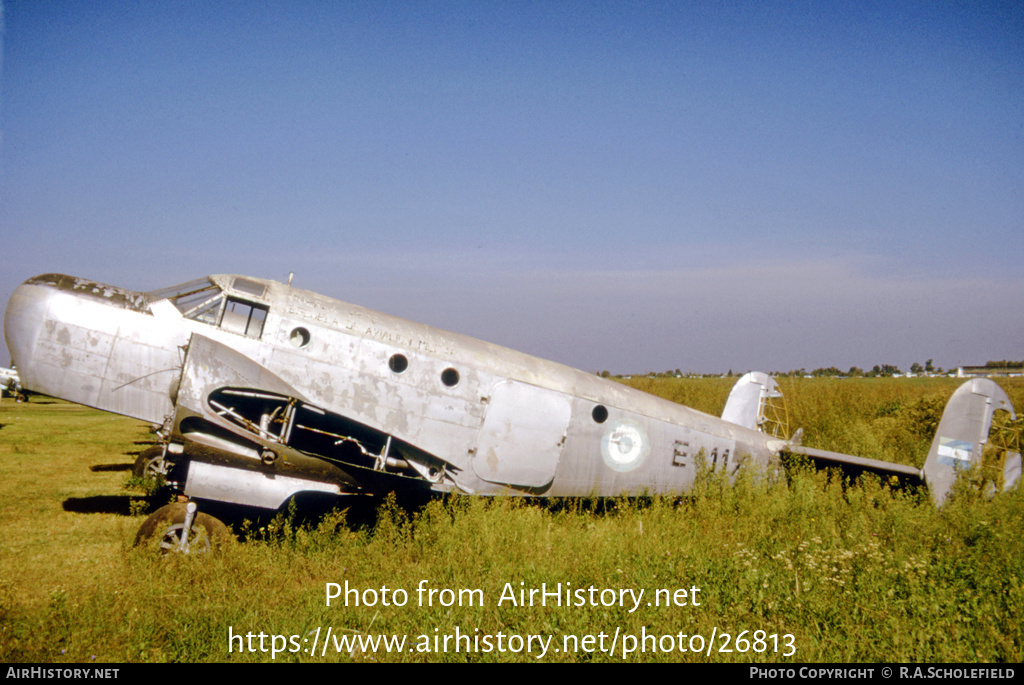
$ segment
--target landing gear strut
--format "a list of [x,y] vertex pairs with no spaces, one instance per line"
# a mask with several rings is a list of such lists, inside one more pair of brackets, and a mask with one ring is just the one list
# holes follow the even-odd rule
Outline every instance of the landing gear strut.
[[197,506],[195,502],[184,503],[180,502],[167,505],[159,509],[147,518],[140,528],[135,541],[135,546],[144,545],[156,547],[161,555],[174,554],[201,554],[211,552],[231,539],[229,529],[219,520],[207,514],[197,511]]

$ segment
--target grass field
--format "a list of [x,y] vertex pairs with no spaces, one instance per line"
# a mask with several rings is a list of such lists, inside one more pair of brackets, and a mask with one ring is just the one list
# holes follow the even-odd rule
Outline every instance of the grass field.
[[[554,661],[951,662],[1019,662],[1024,656],[1024,493],[1020,489],[989,498],[963,487],[941,511],[923,493],[891,491],[872,478],[850,484],[831,474],[794,466],[778,479],[748,473],[731,486],[708,473],[690,495],[636,500],[531,502],[467,497],[440,499],[411,510],[383,500],[374,519],[344,509],[302,525],[288,516],[247,526],[245,538],[212,557],[162,559],[130,545],[151,501],[128,486],[130,465],[151,440],[146,425],[42,397],[29,404],[0,403],[0,488],[3,494],[0,551],[0,662],[272,661]],[[804,426],[807,445],[918,465],[922,462],[943,404],[959,383],[950,379],[797,379],[783,382],[793,426]],[[640,388],[718,415],[732,384],[726,379],[632,379]],[[520,606],[518,592],[540,587],[583,590],[579,606]],[[407,636],[401,651],[347,641]],[[1024,408],[1024,382],[1001,382],[1018,408]],[[355,593],[326,602],[327,584],[347,584]]]

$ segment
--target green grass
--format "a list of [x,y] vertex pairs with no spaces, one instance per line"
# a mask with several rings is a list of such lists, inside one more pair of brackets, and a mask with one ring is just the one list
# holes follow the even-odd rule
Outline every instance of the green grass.
[[[566,635],[620,635],[617,652],[548,650],[544,661],[622,661],[622,635],[717,636],[711,654],[633,652],[627,661],[847,661],[1019,662],[1024,656],[1024,563],[1019,536],[1024,528],[1024,494],[1020,489],[989,499],[963,489],[940,511],[919,493],[891,491],[870,477],[852,485],[826,473],[796,468],[775,477],[747,472],[733,485],[705,473],[694,492],[683,498],[547,502],[459,497],[436,500],[410,511],[386,500],[372,526],[342,510],[303,526],[287,516],[250,527],[246,539],[212,558],[159,559],[130,546],[140,523],[141,492],[126,489],[128,466],[150,437],[143,424],[63,403],[19,405],[0,404],[0,486],[4,494],[0,571],[0,662],[271,661],[267,653],[228,653],[228,630],[312,638],[318,628],[344,634],[444,635],[458,630],[471,635],[544,635],[559,649]],[[809,444],[918,463],[932,436],[920,434],[935,398],[948,397],[959,384],[928,379],[798,380],[784,384],[794,425],[804,425]],[[645,590],[642,606],[523,607],[497,603],[504,589],[542,585]],[[534,653],[337,652],[332,647],[325,656],[283,651],[275,661],[533,661]],[[714,379],[659,380],[648,389],[718,414],[731,384]],[[407,606],[346,606],[341,598],[325,606],[326,583],[357,588],[408,592]],[[480,590],[483,606],[418,606],[416,589],[423,580],[430,589]],[[700,589],[698,606],[645,606],[655,589]],[[1024,406],[1022,383],[1003,384],[1019,408]]]

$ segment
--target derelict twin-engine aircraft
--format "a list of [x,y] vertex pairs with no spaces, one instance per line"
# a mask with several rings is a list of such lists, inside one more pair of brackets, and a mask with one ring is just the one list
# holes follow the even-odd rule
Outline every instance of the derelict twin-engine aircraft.
[[[14,291],[5,313],[5,337],[25,389],[157,424],[162,445],[141,454],[139,467],[160,473],[187,498],[275,509],[298,493],[323,492],[341,495],[409,489],[488,495],[551,496],[608,496],[686,492],[694,483],[698,458],[731,474],[742,463],[768,468],[783,451],[927,481],[935,503],[942,504],[960,467],[980,462],[995,410],[1015,411],[1003,390],[985,378],[968,381],[950,399],[923,469],[801,447],[771,414],[781,396],[775,381],[763,373],[746,374],[732,390],[721,419],[596,376],[495,345],[365,309],[273,281],[233,275],[216,275],[160,290],[137,292],[64,275],[48,274],[29,279]],[[165,506],[144,524],[139,537],[152,535],[176,551],[207,546],[218,524],[191,503]],[[1003,482],[1010,487],[1022,472],[1019,452],[1005,452]]]

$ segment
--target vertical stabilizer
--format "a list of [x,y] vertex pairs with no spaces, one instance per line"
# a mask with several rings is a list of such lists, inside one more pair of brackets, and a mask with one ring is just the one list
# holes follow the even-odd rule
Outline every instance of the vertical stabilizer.
[[782,394],[775,380],[763,372],[750,372],[741,377],[736,383],[731,391],[722,414],[722,419],[732,423],[779,437],[785,438],[788,427],[788,421],[785,416]]
[[[956,479],[957,472],[981,464],[982,455],[989,440],[993,414],[996,410],[1006,410],[1014,420],[1016,416],[1011,402],[1003,389],[989,379],[980,378],[969,381],[960,386],[949,401],[944,412],[923,469],[930,492],[936,505],[941,505],[945,500]],[[1017,452],[1007,450],[1004,457],[1003,468],[1004,489],[1011,487],[1020,476],[1021,468],[1021,455]]]

